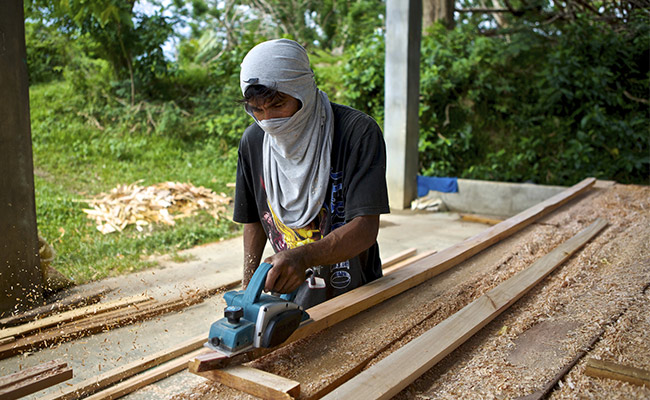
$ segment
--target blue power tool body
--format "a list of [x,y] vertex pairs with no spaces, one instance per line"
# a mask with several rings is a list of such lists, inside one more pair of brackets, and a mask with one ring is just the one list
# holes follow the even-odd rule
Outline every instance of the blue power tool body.
[[267,274],[273,265],[263,262],[256,270],[248,286],[245,291],[231,291],[223,294],[227,305],[224,311],[224,317],[211,325],[208,341],[205,346],[230,356],[261,347],[267,348],[277,346],[286,340],[299,326],[300,322],[309,318],[308,314],[292,301],[296,293],[277,296],[262,293],[265,283]]

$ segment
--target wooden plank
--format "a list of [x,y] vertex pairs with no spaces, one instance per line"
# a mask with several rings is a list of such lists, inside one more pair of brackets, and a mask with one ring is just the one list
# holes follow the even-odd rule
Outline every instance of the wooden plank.
[[189,360],[206,351],[206,349],[199,349],[151,369],[139,375],[136,375],[111,387],[86,398],[86,400],[105,400],[116,399],[139,389],[154,382],[158,381],[183,370],[187,367]]
[[499,219],[481,216],[473,214],[467,214],[463,213],[459,214],[462,220],[465,221],[481,223],[491,225],[495,225],[503,221],[503,220]]
[[133,304],[143,302],[152,299],[148,296],[142,295],[135,295],[103,303],[99,303],[83,307],[68,311],[21,325],[3,329],[0,329],[0,339],[7,337],[20,337],[35,331],[47,328],[63,323],[85,318],[127,306]]
[[[141,359],[113,369],[83,381],[57,393],[52,394],[43,400],[62,400],[75,399],[83,396],[87,396],[115,383],[151,368],[183,355],[197,349],[201,349],[195,355],[208,351],[201,348],[206,341],[206,335],[199,335],[171,348],[150,355]],[[199,293],[200,297],[212,295],[216,292],[228,290],[240,284],[240,279],[221,286],[217,288],[211,288]],[[162,379],[167,376],[174,373],[175,364],[167,364],[158,370],[158,379]],[[129,393],[128,384],[121,384],[121,392]],[[140,380],[131,380],[131,384],[138,386],[133,391],[140,387]],[[150,375],[149,379],[150,383],[157,381]],[[169,369],[169,372],[165,372],[165,368]]]
[[418,251],[414,248],[409,248],[390,257],[383,262],[382,263],[382,268],[383,270],[409,258],[413,257]]
[[186,297],[163,302],[142,303],[142,305],[132,304],[128,310],[120,309],[111,311],[82,320],[70,322],[55,328],[51,328],[44,330],[38,335],[20,338],[11,343],[0,344],[0,359],[8,357],[29,350],[45,347],[60,342],[119,327],[163,314],[169,312],[176,311],[201,302],[204,298],[217,292],[226,290],[240,284],[239,280],[221,286],[197,291]]
[[[588,190],[595,182],[595,178],[587,178],[579,183],[524,211],[464,241],[395,271],[367,284],[311,308],[307,310],[311,318],[303,323],[283,345],[316,333],[426,281],[431,278],[466,260],[497,242],[515,233]],[[190,362],[189,370],[194,373],[220,368],[228,364],[258,357],[270,351],[266,349],[256,349],[249,353],[230,358],[218,352],[212,352]]]
[[4,377],[0,378],[0,399],[7,400],[17,399],[72,378],[73,374],[72,369],[68,367],[66,363],[56,360],[44,363]]
[[0,319],[0,327],[8,327],[17,325],[50,315],[54,313],[68,310],[78,306],[90,305],[99,302],[103,295],[110,291],[109,289],[102,289],[98,291],[90,293],[81,293],[69,296],[68,296],[53,303],[38,307],[22,313]]
[[384,275],[388,275],[401,268],[414,263],[415,262],[427,257],[438,252],[435,250],[430,250],[411,257],[397,263],[384,269],[383,272]]
[[153,301],[142,305],[132,304],[126,309],[114,310],[82,320],[69,322],[58,327],[49,328],[42,331],[38,334],[19,338],[10,343],[0,345],[0,359],[6,358],[22,352],[41,348],[65,341],[119,327],[169,312],[181,309],[201,301],[199,298],[189,298],[187,299],[178,299],[162,303]]
[[211,380],[217,382],[253,395],[263,399],[274,400],[289,400],[296,398],[300,395],[300,383],[265,371],[249,367],[239,365],[221,369],[213,370],[199,373],[199,375]]
[[161,351],[119,367],[112,369],[101,374],[92,377],[72,386],[65,388],[60,391],[43,398],[42,400],[64,400],[75,399],[92,394],[110,385],[178,357],[195,350],[201,348],[206,339],[202,334],[201,337],[188,340],[172,348]]
[[323,399],[388,399],[394,396],[501,313],[548,275],[559,265],[563,263],[607,225],[606,221],[598,219],[588,227],[538,260],[525,270],[521,271],[474,301],[453,315],[363,372],[329,394]]
[[627,382],[637,385],[650,387],[650,372],[642,369],[616,363],[590,358],[587,362],[585,370],[585,374],[592,377],[595,377],[611,379]]

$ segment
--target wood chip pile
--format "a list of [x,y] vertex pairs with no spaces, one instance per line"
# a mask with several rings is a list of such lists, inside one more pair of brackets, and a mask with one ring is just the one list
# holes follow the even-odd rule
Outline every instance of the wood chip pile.
[[91,219],[95,220],[98,230],[104,234],[123,231],[128,225],[134,225],[138,231],[142,231],[144,226],[159,223],[174,225],[176,219],[191,216],[202,209],[218,220],[226,210],[226,206],[233,200],[223,193],[218,194],[209,189],[202,187],[195,187],[191,183],[165,182],[144,187],[139,185],[142,181],[138,181],[129,185],[119,185],[108,193],[102,193],[89,200],[83,200],[93,208],[83,210]]

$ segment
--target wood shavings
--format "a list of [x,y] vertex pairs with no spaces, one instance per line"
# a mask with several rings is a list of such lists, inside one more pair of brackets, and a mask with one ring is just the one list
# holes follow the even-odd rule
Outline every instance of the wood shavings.
[[83,200],[93,208],[83,209],[89,218],[95,220],[98,230],[104,234],[123,231],[127,226],[132,225],[139,231],[143,231],[145,226],[156,224],[175,225],[175,220],[193,215],[202,210],[208,213],[217,220],[226,212],[226,206],[233,200],[223,193],[218,194],[204,187],[196,187],[190,183],[164,182],[145,187],[139,185],[144,181],[140,180],[128,185],[119,185],[108,193],[102,193],[91,199]]

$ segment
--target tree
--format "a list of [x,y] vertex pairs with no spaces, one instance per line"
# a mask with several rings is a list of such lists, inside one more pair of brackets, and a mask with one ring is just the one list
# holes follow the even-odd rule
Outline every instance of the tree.
[[151,80],[153,75],[166,71],[167,65],[162,52],[162,45],[173,32],[173,21],[159,13],[150,16],[134,11],[135,0],[97,0],[93,1],[75,0],[28,0],[25,4],[27,18],[42,21],[55,27],[72,41],[87,36],[97,45],[97,49],[90,56],[104,59],[110,63],[118,78],[128,78],[130,85],[130,98],[132,105],[135,101],[136,89],[136,79],[144,85]]

